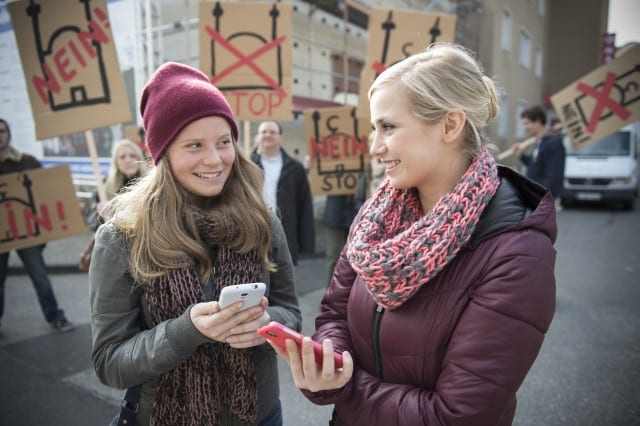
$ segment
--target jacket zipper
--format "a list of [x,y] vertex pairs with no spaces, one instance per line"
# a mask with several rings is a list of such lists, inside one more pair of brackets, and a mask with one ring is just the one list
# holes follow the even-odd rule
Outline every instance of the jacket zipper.
[[375,366],[375,371],[376,375],[379,379],[383,379],[383,372],[380,348],[379,336],[381,320],[385,309],[381,306],[377,306],[374,318],[373,328],[372,332],[373,336],[373,346]]

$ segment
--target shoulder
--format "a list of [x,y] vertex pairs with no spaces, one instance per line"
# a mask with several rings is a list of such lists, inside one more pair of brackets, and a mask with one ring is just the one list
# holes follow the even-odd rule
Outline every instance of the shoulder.
[[283,161],[283,165],[287,165],[289,167],[302,170],[306,175],[306,172],[302,163],[302,162],[291,156],[283,149],[281,149],[282,157]]
[[546,235],[551,241],[555,241],[556,231],[555,215],[553,209],[553,198],[549,190],[506,166],[499,166],[500,187],[483,212],[475,230],[470,243],[472,247],[476,246],[480,241],[508,230],[517,229],[536,229]]
[[40,168],[42,167],[40,161],[34,156],[29,154],[23,153],[21,155],[20,162],[24,168],[25,169],[29,169]]
[[126,250],[127,243],[124,231],[118,228],[112,220],[110,220],[99,226],[95,234],[95,242],[96,246],[103,246],[115,250]]
[[553,132],[551,133],[547,133],[544,137],[543,135],[542,142],[543,142],[547,145],[556,147],[560,147],[564,148],[562,135],[558,133]]

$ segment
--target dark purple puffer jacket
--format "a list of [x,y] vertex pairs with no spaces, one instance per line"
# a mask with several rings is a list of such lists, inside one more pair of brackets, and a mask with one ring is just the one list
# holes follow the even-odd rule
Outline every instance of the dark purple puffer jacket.
[[505,167],[500,167],[501,186],[483,214],[470,242],[431,282],[424,286],[405,304],[391,312],[378,309],[361,278],[353,271],[343,252],[321,305],[321,313],[316,320],[315,341],[330,337],[339,350],[349,350],[357,363],[351,382],[338,390],[304,394],[317,404],[335,404],[333,425],[346,425],[508,425],[512,423],[516,406],[516,392],[536,358],[555,311],[555,250],[553,246],[557,232],[553,199],[546,189]]

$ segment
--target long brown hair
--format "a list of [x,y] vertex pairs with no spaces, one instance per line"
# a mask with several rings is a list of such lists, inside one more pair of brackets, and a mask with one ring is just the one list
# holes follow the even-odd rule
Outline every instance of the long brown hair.
[[[173,176],[166,154],[151,171],[136,184],[111,201],[114,224],[123,231],[130,245],[129,262],[129,271],[137,283],[148,282],[167,273],[170,269],[188,267],[195,264],[202,283],[210,276],[213,264],[209,251],[199,236],[195,220],[190,212],[194,197],[178,184]],[[216,241],[240,253],[245,253],[256,247],[259,251],[263,267],[274,271],[275,266],[268,257],[271,243],[272,217],[262,197],[261,191],[263,178],[262,172],[233,141],[236,156],[230,175],[222,191],[218,196],[205,200],[205,207],[211,221],[215,223]]]

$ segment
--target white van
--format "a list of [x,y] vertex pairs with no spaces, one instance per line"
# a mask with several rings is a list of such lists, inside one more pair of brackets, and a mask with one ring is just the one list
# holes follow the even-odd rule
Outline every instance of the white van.
[[564,188],[561,200],[562,206],[567,206],[576,201],[601,202],[622,202],[624,207],[629,210],[633,209],[635,198],[638,194],[638,130],[640,123],[637,122],[626,126],[615,133],[597,142],[577,151],[573,149],[567,136],[565,139],[565,146],[567,154],[565,168]]

